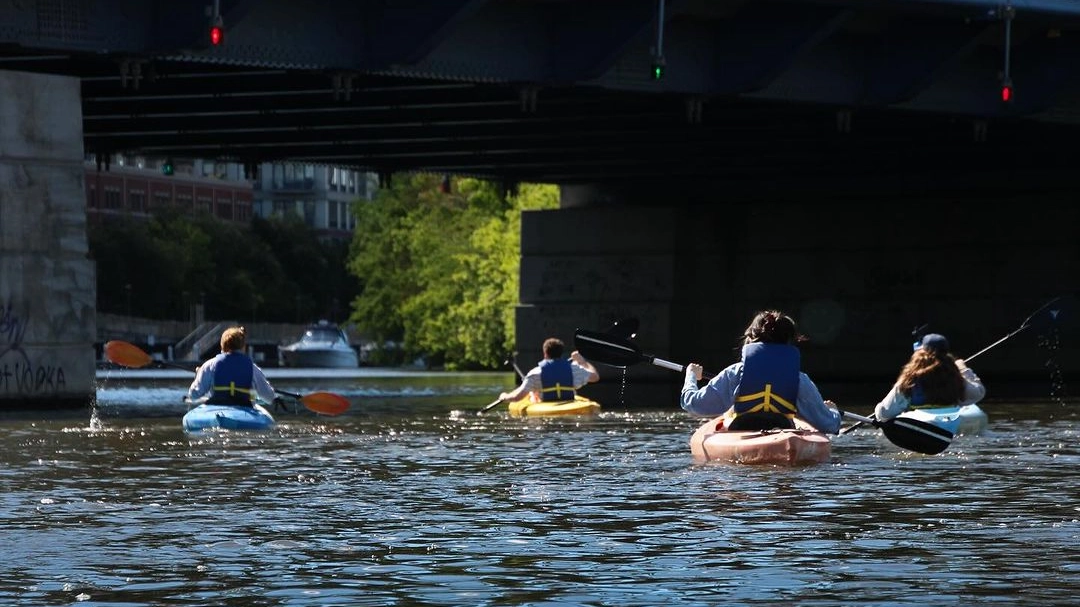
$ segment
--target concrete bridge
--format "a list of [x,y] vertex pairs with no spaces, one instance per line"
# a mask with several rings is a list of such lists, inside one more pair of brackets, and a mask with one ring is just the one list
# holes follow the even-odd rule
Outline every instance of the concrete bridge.
[[[277,1],[178,2],[0,1],[0,311],[0,404],[9,407],[82,406],[93,391],[94,266],[87,258],[81,174],[83,156],[126,152],[161,158],[202,157],[254,164],[267,161],[335,164],[379,172],[425,171],[473,175],[513,185],[527,180],[563,185],[562,209],[523,217],[518,347],[524,362],[536,357],[541,339],[633,315],[643,320],[638,342],[655,355],[717,368],[734,360],[737,336],[756,309],[779,306],[795,315],[812,342],[804,349],[804,367],[835,395],[865,402],[883,392],[905,356],[911,327],[925,323],[950,336],[959,355],[969,354],[1008,333],[1046,299],[1077,292],[1078,225],[1073,178],[1080,104],[1076,83],[1080,5],[1062,0],[999,2],[910,0],[866,1],[460,0],[300,3]],[[1075,380],[1077,327],[1063,323],[1059,350],[1050,351],[1026,333],[984,355],[977,366],[995,396],[1047,397],[1053,389],[1047,359]],[[616,404],[669,405],[681,378],[640,364],[629,371],[630,390],[610,371],[597,396]],[[211,26],[224,27],[224,43],[209,43]]]

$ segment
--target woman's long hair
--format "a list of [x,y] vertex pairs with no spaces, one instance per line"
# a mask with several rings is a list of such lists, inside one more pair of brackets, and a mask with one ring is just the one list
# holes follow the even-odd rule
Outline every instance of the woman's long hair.
[[908,363],[901,369],[897,381],[898,390],[910,397],[916,384],[920,385],[927,404],[951,405],[960,401],[964,393],[964,380],[951,353],[937,352],[927,348],[921,347],[914,351]]

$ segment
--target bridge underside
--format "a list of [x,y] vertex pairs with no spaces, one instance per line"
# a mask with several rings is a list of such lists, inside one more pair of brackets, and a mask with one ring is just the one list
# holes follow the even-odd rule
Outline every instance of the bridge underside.
[[[91,154],[131,153],[157,157],[221,159],[254,164],[269,161],[332,164],[379,172],[424,171],[472,175],[511,182],[586,183],[696,179],[753,184],[785,177],[842,177],[928,171],[957,172],[1070,167],[1073,157],[1056,151],[1080,133],[1080,9],[1075,3],[1034,0],[1007,14],[994,2],[948,1],[595,0],[430,0],[310,3],[221,0],[225,44],[208,46],[205,1],[157,3],[115,0],[63,11],[43,1],[0,4],[0,69],[72,75],[81,78],[85,148]],[[1000,87],[1007,78],[1016,87],[1012,103],[1000,102]],[[651,66],[663,57],[664,77],[654,79]]]

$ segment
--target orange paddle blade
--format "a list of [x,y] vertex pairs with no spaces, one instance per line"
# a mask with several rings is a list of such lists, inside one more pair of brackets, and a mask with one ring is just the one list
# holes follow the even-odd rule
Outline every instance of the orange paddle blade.
[[104,349],[106,358],[112,363],[131,368],[140,368],[152,364],[152,359],[146,352],[134,345],[127,342],[114,340],[106,343]]
[[343,397],[337,394],[328,392],[316,392],[304,396],[299,400],[303,405],[310,410],[317,413],[330,416],[340,415],[349,409],[350,405],[349,401]]

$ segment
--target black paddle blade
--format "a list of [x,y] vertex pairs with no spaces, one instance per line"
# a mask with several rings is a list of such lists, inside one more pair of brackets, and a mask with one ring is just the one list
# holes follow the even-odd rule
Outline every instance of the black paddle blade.
[[635,344],[627,340],[607,333],[578,329],[575,333],[575,348],[588,360],[605,365],[622,368],[648,359]]
[[947,449],[954,437],[953,433],[932,423],[921,420],[904,417],[899,417],[883,422],[873,422],[880,429],[888,440],[899,447],[924,454],[933,455],[940,453]]

